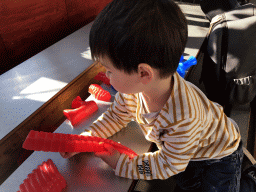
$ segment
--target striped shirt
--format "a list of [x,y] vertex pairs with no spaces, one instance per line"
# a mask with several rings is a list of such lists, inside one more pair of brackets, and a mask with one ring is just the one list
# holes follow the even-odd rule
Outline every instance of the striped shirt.
[[142,179],[146,180],[159,179],[166,179],[185,170],[190,161],[198,161],[210,159],[218,159],[229,155],[235,151],[238,147],[241,137],[235,123],[225,115],[221,106],[209,100],[196,86],[180,77],[178,73],[175,73],[173,88],[170,97],[162,109],[156,113],[149,113],[144,101],[142,93],[132,94],[124,94],[117,92],[114,102],[105,113],[104,113],[91,125],[92,135],[107,138],[115,134],[128,124],[131,120],[135,120],[139,125],[146,139],[157,144],[159,151],[140,154],[131,160],[126,154],[121,154],[115,170],[115,174],[121,177],[133,179]]

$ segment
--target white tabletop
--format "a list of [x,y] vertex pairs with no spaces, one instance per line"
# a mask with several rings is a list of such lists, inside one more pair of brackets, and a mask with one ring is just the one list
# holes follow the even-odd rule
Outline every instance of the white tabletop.
[[1,108],[0,113],[0,125],[1,129],[0,134],[0,139],[1,139],[16,127],[64,87],[93,63],[90,57],[89,40],[89,33],[93,22],[92,22],[85,26],[46,49],[29,59],[10,70],[0,76],[0,104]]
[[[0,192],[18,192],[19,186],[27,176],[34,169],[44,161],[52,159],[61,174],[65,179],[67,183],[67,186],[63,192],[73,192],[77,191],[79,192],[83,191],[90,192],[127,192],[132,183],[132,179],[122,178],[114,175],[114,170],[99,158],[95,157],[93,153],[81,153],[69,159],[62,158],[59,153],[53,152],[49,152],[35,151],[0,187]],[[136,122],[132,121],[128,126],[110,138],[111,139],[124,145],[132,149],[138,154],[147,153],[152,142],[149,142],[145,139],[141,130]],[[64,121],[60,127],[54,133],[79,134],[85,129],[89,129],[89,127],[112,103],[116,92],[111,88],[103,84],[102,87],[110,92],[112,96],[112,102],[104,102],[95,100],[92,96],[88,97],[85,101],[93,100],[97,103],[99,110],[77,127],[73,127],[68,120]]]

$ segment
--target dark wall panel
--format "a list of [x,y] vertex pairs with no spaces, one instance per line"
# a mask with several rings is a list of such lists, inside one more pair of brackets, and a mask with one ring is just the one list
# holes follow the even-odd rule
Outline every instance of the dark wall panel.
[[0,34],[8,52],[9,52],[10,56],[12,59],[11,65],[17,64],[17,61],[23,61],[25,60],[51,45],[53,41],[55,42],[66,36],[68,33],[68,20],[66,8],[65,0],[19,0],[21,1],[13,0],[1,0],[0,7],[0,14],[1,18],[0,23]]
[[9,65],[9,56],[6,50],[6,48],[4,44],[1,35],[0,38],[0,59],[1,57],[0,64],[0,75],[5,72],[7,67],[5,67]]
[[66,0],[67,9],[69,20],[70,26],[76,28],[76,29],[81,27],[95,19],[95,18],[100,12],[108,3],[112,1],[113,0],[70,0]]

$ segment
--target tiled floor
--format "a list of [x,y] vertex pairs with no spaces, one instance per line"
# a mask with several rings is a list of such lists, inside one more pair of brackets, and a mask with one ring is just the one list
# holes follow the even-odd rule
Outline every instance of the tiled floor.
[[188,23],[188,40],[184,53],[185,60],[186,59],[190,56],[196,56],[197,53],[208,31],[209,26],[209,22],[205,17],[199,5],[197,4],[188,3],[176,1],[181,8],[187,19]]

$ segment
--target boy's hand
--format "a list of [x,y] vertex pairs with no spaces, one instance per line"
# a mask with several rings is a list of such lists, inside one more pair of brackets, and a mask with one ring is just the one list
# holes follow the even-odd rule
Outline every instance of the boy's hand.
[[[69,158],[75,155],[81,153],[79,152],[59,152],[62,157],[65,158]],[[91,136],[92,134],[91,133],[93,132],[89,131],[85,130],[87,131],[81,133],[80,135],[87,136]]]
[[75,155],[81,153],[79,152],[59,152],[62,157],[65,158],[69,158]]
[[105,143],[104,146],[107,150],[108,151],[100,152],[95,152],[95,156],[99,157],[100,158],[105,162],[111,167],[113,168],[111,169],[115,169],[118,161],[120,157],[121,154],[112,146],[108,144]]

